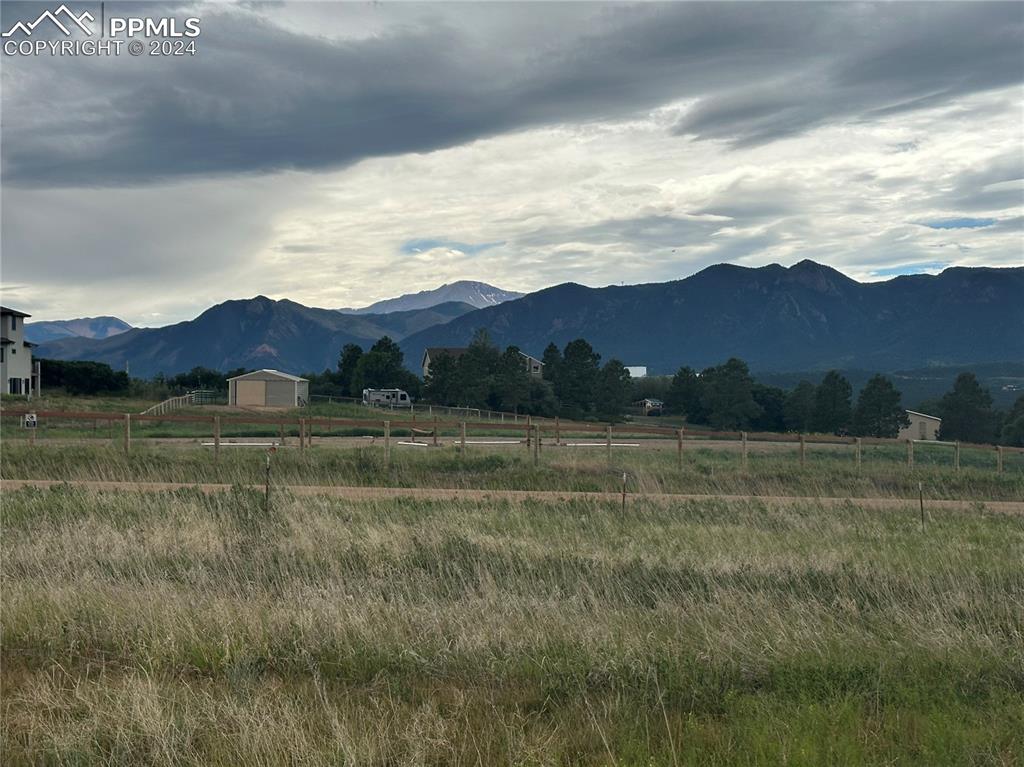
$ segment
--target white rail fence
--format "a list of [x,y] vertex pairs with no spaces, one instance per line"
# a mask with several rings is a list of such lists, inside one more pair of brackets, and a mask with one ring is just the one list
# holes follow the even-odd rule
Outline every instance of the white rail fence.
[[178,409],[195,405],[212,404],[217,400],[217,392],[206,390],[195,390],[182,395],[169,398],[143,411],[141,415],[163,415]]

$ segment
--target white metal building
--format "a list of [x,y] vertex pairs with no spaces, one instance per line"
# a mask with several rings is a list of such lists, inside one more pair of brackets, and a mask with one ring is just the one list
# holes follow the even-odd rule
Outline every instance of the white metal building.
[[233,406],[252,407],[295,407],[306,406],[309,401],[309,380],[271,369],[263,369],[228,379],[228,404]]

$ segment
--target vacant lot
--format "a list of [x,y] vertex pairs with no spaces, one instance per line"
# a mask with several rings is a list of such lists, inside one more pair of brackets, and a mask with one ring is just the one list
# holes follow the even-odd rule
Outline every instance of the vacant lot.
[[[649,503],[634,494],[624,516],[620,503],[603,501],[351,500],[275,492],[268,511],[259,492],[96,493],[67,488],[5,492],[3,500],[3,763],[240,764],[1017,764],[1024,753],[1024,519],[1018,515],[931,508],[923,530],[916,505],[881,512],[856,503],[825,508],[812,500],[781,507],[754,501]],[[787,495],[913,496],[922,476],[936,498],[1023,498],[1020,476],[978,471],[867,465],[862,471],[826,460],[802,470],[764,458],[743,472],[734,456],[697,453],[682,473],[668,456],[624,456],[638,489],[773,489]],[[379,485],[616,488],[622,473],[596,456],[548,456],[537,470],[525,455],[399,454],[386,470],[377,452],[316,450],[275,455],[275,482]],[[263,454],[225,455],[217,467],[197,451],[120,453],[100,447],[6,452],[3,476],[259,482]]]

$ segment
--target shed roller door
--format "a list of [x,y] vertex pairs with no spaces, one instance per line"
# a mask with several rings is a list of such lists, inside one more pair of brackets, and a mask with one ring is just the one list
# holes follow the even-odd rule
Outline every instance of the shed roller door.
[[257,380],[240,380],[236,382],[236,405],[241,406],[265,406],[266,382]]

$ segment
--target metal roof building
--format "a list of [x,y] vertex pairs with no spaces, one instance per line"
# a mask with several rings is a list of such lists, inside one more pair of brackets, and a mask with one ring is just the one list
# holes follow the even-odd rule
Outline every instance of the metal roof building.
[[306,379],[271,369],[263,369],[228,379],[228,404],[233,406],[250,407],[297,407],[307,405],[309,400],[309,383]]

